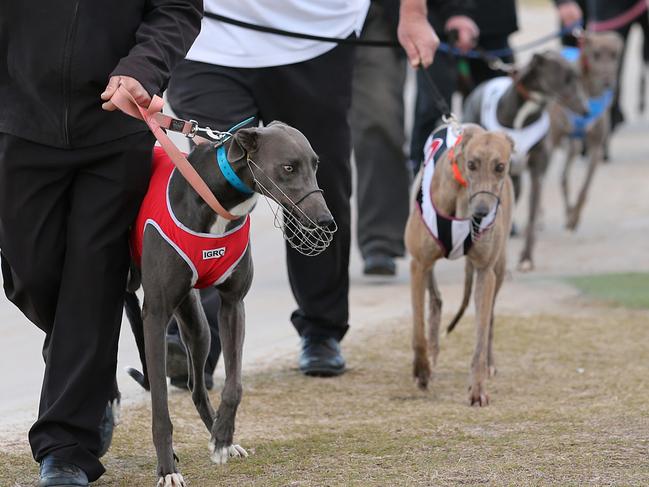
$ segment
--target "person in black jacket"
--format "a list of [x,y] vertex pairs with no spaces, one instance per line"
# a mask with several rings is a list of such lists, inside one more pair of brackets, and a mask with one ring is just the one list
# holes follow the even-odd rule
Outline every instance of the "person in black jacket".
[[[406,58],[402,49],[383,49],[359,47],[355,55],[351,116],[352,139],[357,172],[356,198],[358,213],[358,245],[364,261],[363,273],[371,275],[396,275],[395,257],[403,256],[405,251],[403,237],[409,210],[408,198],[410,178],[404,151],[405,138],[404,127],[404,101],[403,96],[406,73]],[[444,20],[438,31],[458,28],[461,46],[466,49],[472,47],[473,38],[477,37],[477,26],[465,15],[470,4],[467,0],[432,0],[428,2],[428,9]],[[370,7],[360,39],[396,39],[399,14],[399,0],[373,0]]]
[[110,404],[118,395],[115,382],[118,340],[129,260],[128,231],[148,186],[153,138],[144,124],[116,111],[110,99],[119,85],[129,91],[140,105],[147,106],[152,95],[162,93],[175,62],[181,60],[199,31],[202,8],[201,0],[68,0],[62,1],[36,0],[29,2],[8,1],[0,3],[0,244],[5,295],[35,324],[46,333],[43,349],[45,368],[38,418],[28,435],[35,460],[41,464],[39,486],[83,486],[96,479],[105,471],[98,458],[107,449],[112,427],[99,434],[102,415],[110,425]]

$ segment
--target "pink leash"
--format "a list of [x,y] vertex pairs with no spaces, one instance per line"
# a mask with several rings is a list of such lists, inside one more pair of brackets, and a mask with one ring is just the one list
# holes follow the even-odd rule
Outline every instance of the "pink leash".
[[[178,121],[161,113],[164,103],[160,96],[154,96],[148,108],[146,109],[138,105],[132,96],[127,90],[120,86],[110,100],[124,113],[145,122],[155,137],[176,167],[189,184],[218,215],[228,220],[234,220],[238,218],[223,207],[195,169],[164,131],[163,128],[170,128],[169,123],[178,123]],[[192,125],[188,122],[184,122],[184,127],[175,127],[175,130],[187,134],[192,133]]]
[[611,30],[615,30],[625,26],[630,23],[647,10],[648,6],[647,0],[640,0],[628,10],[617,16],[603,21],[590,21],[588,24],[588,29],[597,32]]

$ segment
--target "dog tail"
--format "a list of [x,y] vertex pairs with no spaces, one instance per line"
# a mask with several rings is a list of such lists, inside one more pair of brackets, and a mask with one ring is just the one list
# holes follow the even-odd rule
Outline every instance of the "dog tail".
[[469,303],[472,292],[473,278],[474,270],[473,266],[467,258],[465,261],[465,271],[464,292],[462,302],[460,307],[458,311],[453,319],[450,323],[447,328],[447,333],[452,332],[455,327],[462,317]]
[[134,336],[138,350],[142,366],[142,372],[132,367],[127,367],[127,373],[146,390],[150,390],[149,380],[148,380],[146,360],[145,354],[143,325],[142,312],[139,300],[135,292],[129,291],[126,292],[124,303],[124,308]]

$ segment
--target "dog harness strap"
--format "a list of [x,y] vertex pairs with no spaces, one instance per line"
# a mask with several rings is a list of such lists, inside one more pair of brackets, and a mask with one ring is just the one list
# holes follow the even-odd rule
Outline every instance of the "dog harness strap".
[[452,167],[454,178],[458,183],[464,187],[468,187],[468,183],[464,178],[458,166],[455,151],[456,147],[460,144],[462,139],[462,135],[459,135],[455,143],[449,151],[449,157],[452,162]]
[[220,216],[228,220],[234,220],[238,217],[230,213],[222,206],[199,174],[165,133],[155,117],[163,108],[163,101],[159,96],[154,96],[149,107],[145,109],[137,104],[130,93],[124,88],[120,86],[110,100],[123,112],[145,122],[164,150],[168,154],[170,159],[190,185],[213,210]]
[[512,161],[515,165],[519,165],[523,163],[529,151],[540,141],[546,136],[550,128],[550,118],[546,110],[542,110],[540,117],[534,122],[519,129],[515,129],[502,126],[498,120],[497,115],[498,103],[506,91],[511,87],[513,80],[509,77],[498,77],[486,82],[482,99],[481,114],[480,124],[488,131],[498,131],[503,132],[512,138],[515,144]]
[[227,158],[225,147],[222,145],[216,149],[216,157],[218,166],[222,174],[228,183],[240,192],[247,195],[251,195],[255,192],[247,186],[238,176],[232,167]]
[[424,223],[431,235],[443,249],[445,257],[452,259],[456,259],[465,255],[471,249],[473,242],[472,233],[478,237],[495,222],[497,207],[490,214],[478,221],[456,218],[442,214],[435,208],[431,192],[432,184],[436,163],[448,149],[452,151],[457,142],[457,137],[449,126],[444,126],[432,133],[425,144],[423,173],[420,186],[417,191],[416,202]]

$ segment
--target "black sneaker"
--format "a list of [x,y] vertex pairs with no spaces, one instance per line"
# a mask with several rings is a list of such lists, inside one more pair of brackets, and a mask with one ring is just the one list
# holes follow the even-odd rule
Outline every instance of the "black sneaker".
[[369,254],[364,260],[364,267],[363,272],[365,275],[394,276],[396,275],[396,264],[393,257],[388,255],[378,253],[380,254]]
[[299,367],[302,373],[310,376],[329,377],[341,375],[345,372],[345,360],[341,353],[339,342],[334,338],[330,338],[318,336],[307,336],[302,338],[302,349],[299,361]]
[[38,487],[87,487],[89,484],[87,475],[80,467],[56,458],[51,455],[46,455],[40,463],[40,473]]
[[111,445],[114,428],[118,423],[120,403],[120,399],[119,397],[114,400],[108,402],[99,426],[100,440],[100,448],[97,456],[100,458],[105,455]]
[[[188,361],[186,349],[178,334],[167,334],[166,339],[167,350],[166,365],[166,374],[170,379],[170,384],[175,387],[182,389],[188,390],[190,386],[190,382],[188,374]],[[214,384],[212,374],[204,373],[206,388],[212,391]]]

